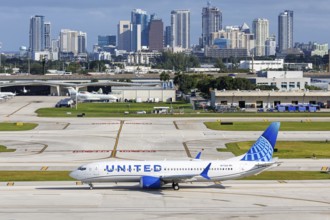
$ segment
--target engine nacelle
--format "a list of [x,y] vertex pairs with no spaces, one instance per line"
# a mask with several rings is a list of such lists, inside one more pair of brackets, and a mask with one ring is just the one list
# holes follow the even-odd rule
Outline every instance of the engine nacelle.
[[160,178],[156,177],[148,176],[142,176],[140,180],[140,187],[146,189],[157,189],[161,188],[161,187],[163,184]]

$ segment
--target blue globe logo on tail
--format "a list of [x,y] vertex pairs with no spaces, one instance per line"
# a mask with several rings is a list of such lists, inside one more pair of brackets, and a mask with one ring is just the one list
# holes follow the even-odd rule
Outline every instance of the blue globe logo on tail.
[[266,162],[271,160],[274,150],[280,125],[280,122],[273,122],[264,132],[253,145],[249,150],[243,157],[240,161],[262,161]]

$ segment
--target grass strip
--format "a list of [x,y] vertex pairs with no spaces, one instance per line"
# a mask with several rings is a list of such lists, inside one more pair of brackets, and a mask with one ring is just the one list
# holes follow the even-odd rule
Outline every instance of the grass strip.
[[20,181],[72,181],[75,179],[72,179],[69,175],[70,171],[0,171],[0,180],[1,182]]
[[[85,117],[330,117],[330,112],[301,113],[268,113],[246,112],[222,113],[206,112],[202,110],[193,110],[191,104],[183,102],[165,103],[159,102],[161,103],[78,103],[78,110],[75,109],[75,107],[71,108],[41,108],[36,111],[39,117],[77,117],[78,114],[85,113]],[[168,107],[173,109],[173,114],[151,114],[155,107]],[[146,111],[147,114],[136,114],[137,111]],[[129,114],[125,114],[125,112],[129,112]]]
[[[232,125],[221,125],[220,122],[205,122],[206,127],[213,130],[235,131],[262,131],[266,129],[270,124],[272,122],[235,122],[234,121]],[[330,123],[328,122],[309,122],[303,121],[301,122],[281,122],[280,131],[330,131]],[[330,141],[330,136],[329,139]]]
[[17,150],[15,149],[8,149],[6,146],[0,145],[0,153],[5,152],[14,152]]
[[318,171],[265,171],[258,175],[254,176],[247,177],[240,180],[329,180],[330,178],[330,174],[328,173],[322,173]]
[[[276,149],[274,153],[273,157],[278,157],[282,159],[287,159],[310,158],[330,158],[330,142],[320,141],[278,141],[275,147]],[[243,155],[248,151],[255,141],[248,141],[244,142],[237,142],[227,143],[225,148],[218,148],[217,150],[220,152],[232,152],[236,156]]]
[[27,123],[17,122],[15,123],[0,123],[0,131],[22,131],[31,130],[38,126],[38,124],[32,123]]

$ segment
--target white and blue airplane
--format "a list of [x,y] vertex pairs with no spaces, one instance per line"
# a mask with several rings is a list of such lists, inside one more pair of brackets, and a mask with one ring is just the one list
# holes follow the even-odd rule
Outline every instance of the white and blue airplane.
[[280,126],[280,122],[273,122],[263,133],[248,151],[246,154],[225,160],[216,160],[208,161],[200,159],[200,152],[194,160],[178,161],[112,161],[96,162],[80,166],[77,170],[72,171],[69,175],[73,178],[89,185],[91,190],[93,187],[93,183],[102,182],[138,182],[141,188],[146,189],[157,189],[166,184],[172,184],[173,190],[179,190],[179,183],[198,182],[215,182],[236,179],[258,174],[266,170],[279,165],[276,159],[272,157],[277,138],[278,132]]

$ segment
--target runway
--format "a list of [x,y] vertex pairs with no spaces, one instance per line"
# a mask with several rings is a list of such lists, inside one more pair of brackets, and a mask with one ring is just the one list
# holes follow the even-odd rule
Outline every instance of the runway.
[[288,181],[281,183],[274,181],[229,181],[219,185],[213,185],[209,183],[201,184],[183,184],[180,191],[173,191],[170,186],[160,190],[145,191],[138,188],[137,184],[108,184],[96,185],[95,190],[90,190],[85,186],[76,186],[71,182],[21,183],[14,187],[1,186],[0,209],[1,219],[69,219],[100,219],[107,216],[112,219],[232,219],[277,219],[281,218],[290,219],[330,219],[330,181]]
[[[87,190],[86,186],[75,185],[75,182],[15,182],[13,186],[7,186],[6,182],[0,183],[0,207],[1,219],[102,219],[106,218],[117,219],[261,219],[330,219],[330,181],[229,181],[219,185],[207,183],[182,184],[180,191],[173,191],[170,186],[160,190],[144,191],[135,184],[96,184],[95,190]],[[0,103],[0,117],[2,121],[16,122],[17,121],[39,123],[38,127],[32,131],[14,132],[0,132],[0,143],[17,151],[13,153],[0,153],[0,170],[73,170],[82,164],[94,161],[127,159],[134,160],[188,160],[204,148],[202,159],[226,159],[232,157],[231,153],[217,152],[216,148],[222,148],[229,142],[256,140],[262,132],[252,131],[248,132],[214,131],[209,130],[204,126],[203,121],[215,121],[215,118],[51,118],[37,118],[35,112],[37,108],[53,106],[60,98],[56,97],[17,97],[4,103]],[[294,160],[282,160],[282,165],[273,170],[298,170],[319,171],[321,167],[330,165],[330,159],[296,159]],[[330,132],[279,132],[278,140],[324,140],[330,137]],[[266,120],[286,120],[282,118]],[[235,119],[231,120],[252,120],[252,119]]]

